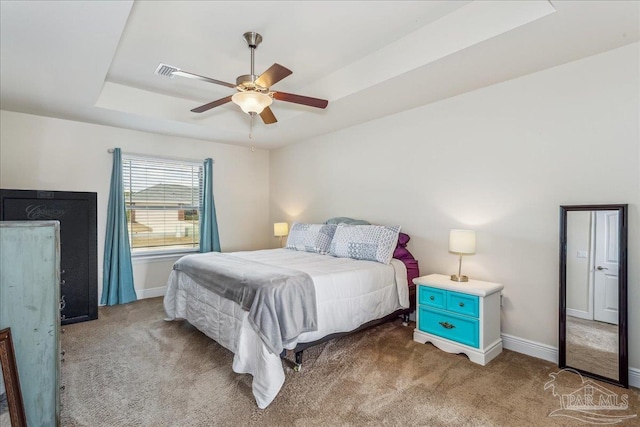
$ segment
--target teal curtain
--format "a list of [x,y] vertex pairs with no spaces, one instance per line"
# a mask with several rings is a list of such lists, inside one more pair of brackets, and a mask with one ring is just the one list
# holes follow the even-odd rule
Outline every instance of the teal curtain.
[[215,251],[220,252],[220,246],[216,213],[213,195],[213,161],[210,157],[204,160],[204,172],[202,190],[202,194],[200,222],[200,252],[210,252]]
[[103,286],[101,304],[106,305],[123,304],[137,300],[134,285],[130,246],[127,225],[123,184],[121,152],[120,148],[115,148],[113,154],[113,163],[110,192],[108,205],[103,268]]

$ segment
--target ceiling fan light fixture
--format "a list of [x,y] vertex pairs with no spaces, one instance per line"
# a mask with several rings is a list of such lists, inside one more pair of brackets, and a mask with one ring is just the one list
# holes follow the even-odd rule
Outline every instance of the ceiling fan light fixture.
[[253,113],[260,114],[264,109],[272,104],[273,100],[269,95],[258,92],[245,91],[247,92],[241,92],[235,93],[232,97],[232,101],[240,107],[245,113],[249,114]]
[[258,114],[265,126],[279,122],[269,107],[275,100],[314,107],[323,109],[327,107],[328,101],[322,99],[282,92],[274,92],[270,90],[271,86],[292,74],[291,70],[279,64],[275,63],[260,75],[255,75],[254,60],[255,50],[262,40],[262,36],[254,32],[247,32],[243,36],[251,52],[251,73],[237,77],[235,85],[227,82],[188,72],[175,67],[164,64],[160,64],[156,70],[156,74],[173,77],[178,76],[211,83],[235,89],[237,93],[225,97],[191,109],[195,113],[202,113],[216,107],[232,102],[239,106],[243,112],[250,115],[252,119]]

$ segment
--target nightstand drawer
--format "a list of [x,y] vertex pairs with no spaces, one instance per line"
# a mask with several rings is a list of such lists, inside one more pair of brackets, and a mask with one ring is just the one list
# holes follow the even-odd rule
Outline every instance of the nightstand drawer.
[[446,291],[439,289],[423,286],[419,286],[419,293],[418,304],[428,305],[429,306],[444,309],[446,308]]
[[419,307],[419,320],[418,329],[425,332],[435,335],[475,348],[479,348],[479,321],[465,316],[460,316],[439,310],[425,307]]
[[448,291],[447,292],[446,300],[447,299],[446,309],[453,312],[478,318],[479,316],[479,298],[475,296],[456,292]]

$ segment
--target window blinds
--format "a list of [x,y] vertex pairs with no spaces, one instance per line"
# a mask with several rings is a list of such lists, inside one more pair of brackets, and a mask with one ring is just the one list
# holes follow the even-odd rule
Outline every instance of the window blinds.
[[158,158],[135,156],[122,154],[123,180],[128,226],[132,252],[138,254],[145,253],[193,250],[199,248],[199,221],[203,172],[203,165],[199,163]]

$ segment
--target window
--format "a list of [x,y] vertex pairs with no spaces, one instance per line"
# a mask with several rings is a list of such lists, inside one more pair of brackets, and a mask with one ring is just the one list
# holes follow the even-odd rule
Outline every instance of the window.
[[203,174],[203,165],[198,163],[168,159],[134,156],[123,154],[122,158],[123,178],[128,229],[132,253],[134,255],[143,255],[195,251],[199,249],[199,223]]

